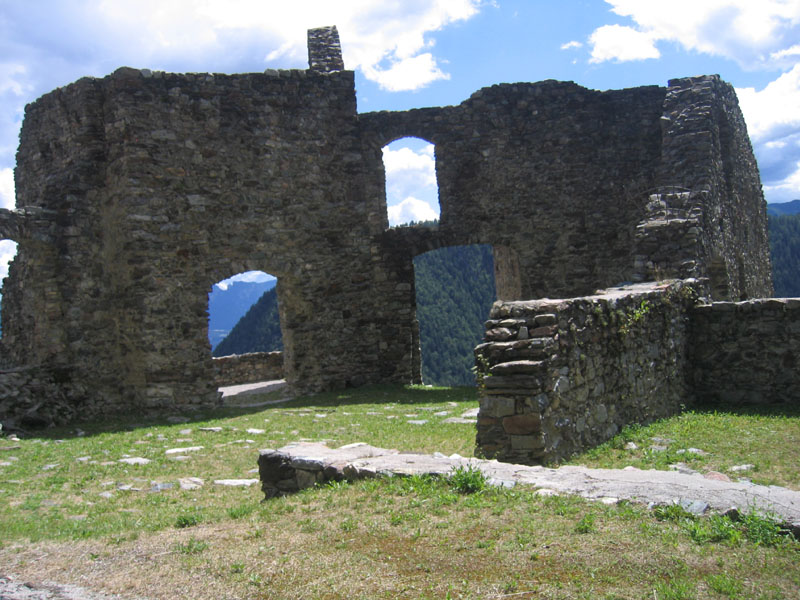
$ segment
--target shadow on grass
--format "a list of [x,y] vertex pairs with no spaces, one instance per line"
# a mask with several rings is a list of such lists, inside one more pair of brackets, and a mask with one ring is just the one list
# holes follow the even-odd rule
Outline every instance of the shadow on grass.
[[696,403],[686,408],[698,414],[728,414],[734,416],[764,416],[787,417],[800,417],[800,403],[793,405],[786,403],[777,403],[758,405],[753,405],[718,403]]
[[182,426],[196,425],[208,421],[241,417],[259,413],[267,414],[272,410],[300,409],[314,407],[350,406],[354,405],[392,403],[404,405],[433,404],[455,401],[477,401],[477,392],[475,387],[450,387],[404,386],[387,384],[367,386],[303,396],[281,401],[282,391],[248,395],[249,406],[225,406],[213,409],[200,409],[182,412],[178,409],[145,415],[140,412],[134,412],[44,429],[23,430],[20,437],[48,439],[66,439],[135,430],[140,428]]

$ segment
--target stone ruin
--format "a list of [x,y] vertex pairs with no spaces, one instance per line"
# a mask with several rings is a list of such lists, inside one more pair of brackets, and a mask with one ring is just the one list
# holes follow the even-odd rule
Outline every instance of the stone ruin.
[[[377,383],[420,382],[420,357],[412,259],[417,255],[446,245],[491,244],[498,298],[488,332],[509,315],[518,321],[505,328],[518,341],[531,340],[556,323],[535,307],[523,322],[507,302],[546,297],[571,298],[621,283],[694,278],[702,295],[729,301],[772,295],[765,206],[757,166],[733,88],[716,76],[675,79],[666,88],[654,86],[599,92],[568,82],[498,84],[478,91],[460,105],[395,112],[357,113],[353,72],[345,70],[336,28],[309,30],[309,68],[249,74],[177,74],[122,67],[103,79],[85,78],[49,93],[27,106],[17,155],[15,211],[0,210],[0,237],[18,242],[18,253],[3,287],[0,374],[0,420],[61,422],[123,412],[215,406],[220,401],[207,336],[207,297],[213,283],[245,270],[262,270],[277,276],[285,376],[293,392],[304,393]],[[407,135],[434,143],[441,215],[438,228],[388,227],[382,147]],[[508,435],[501,420],[525,413],[526,392],[520,396],[491,392],[506,408],[485,401],[478,439],[491,455],[518,457],[525,453],[498,450]]]

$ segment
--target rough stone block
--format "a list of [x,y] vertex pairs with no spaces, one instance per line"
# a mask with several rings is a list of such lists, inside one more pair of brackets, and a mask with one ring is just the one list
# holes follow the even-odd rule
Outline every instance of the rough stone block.
[[497,418],[515,414],[515,401],[513,398],[499,397],[485,397],[480,399],[480,408],[479,419],[484,416]]
[[542,450],[545,445],[541,435],[530,435],[509,435],[512,451],[533,451]]
[[502,418],[502,422],[505,432],[511,435],[529,435],[537,432],[541,430],[541,415],[536,413],[529,413]]

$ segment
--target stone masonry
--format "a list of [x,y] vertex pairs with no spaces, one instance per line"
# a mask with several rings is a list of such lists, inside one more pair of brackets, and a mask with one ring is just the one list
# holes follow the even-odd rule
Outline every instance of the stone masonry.
[[[102,79],[86,78],[49,93],[27,107],[17,157],[15,211],[0,210],[0,237],[16,240],[19,251],[4,285],[0,368],[34,370],[57,394],[20,390],[26,402],[4,404],[0,419],[16,419],[21,406],[40,406],[51,420],[68,420],[118,412],[212,406],[219,400],[207,336],[207,294],[215,282],[245,270],[262,270],[277,275],[286,380],[296,393],[383,382],[419,382],[419,348],[412,259],[418,254],[444,246],[479,243],[493,245],[498,293],[502,300],[580,295],[623,282],[672,277],[709,277],[723,300],[771,295],[764,203],[757,169],[732,87],[714,76],[675,80],[667,86],[598,92],[567,82],[501,84],[480,90],[458,106],[357,114],[353,72],[345,70],[335,27],[309,31],[309,69],[246,74],[173,74],[125,67]],[[405,135],[434,142],[441,211],[439,228],[388,228],[382,147]]]
[[272,352],[257,352],[213,358],[213,362],[215,374],[214,381],[217,387],[227,386],[236,384],[253,383],[284,379],[283,364],[283,353],[279,351]]
[[686,377],[689,308],[695,303],[700,285],[694,280],[675,280],[602,290],[595,295],[565,300],[508,301],[494,303],[487,325],[486,342],[476,349],[481,395],[476,445],[482,456],[520,464],[551,463],[611,438],[626,424],[647,422],[678,412],[690,393]]

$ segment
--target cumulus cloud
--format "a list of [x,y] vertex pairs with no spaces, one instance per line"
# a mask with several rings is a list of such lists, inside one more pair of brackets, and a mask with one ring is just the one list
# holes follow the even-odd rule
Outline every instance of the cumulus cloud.
[[[281,4],[259,0],[208,0],[199,4],[194,0],[83,0],[82,5],[84,15],[100,35],[99,42],[118,58],[121,46],[129,56],[147,60],[142,66],[157,67],[159,63],[189,62],[207,66],[211,63],[245,62],[256,67],[277,66],[304,67],[307,58],[306,29],[322,25],[337,25],[342,38],[345,63],[348,69],[360,69],[369,78],[389,90],[416,89],[446,76],[430,52],[433,43],[428,36],[455,22],[466,20],[478,13],[481,0],[407,0],[403,2],[356,0],[340,3],[323,0],[306,0]],[[266,65],[268,61],[277,61],[279,65]]]
[[608,25],[596,29],[591,35],[589,41],[592,47],[590,62],[597,63],[612,60],[622,62],[636,60],[641,60],[660,57],[660,53],[653,43],[653,38],[648,34],[629,27],[617,25]]
[[[0,208],[13,209],[15,204],[13,171],[9,168],[0,169]],[[17,246],[15,242],[8,240],[0,240],[0,289],[2,286],[2,280],[8,275],[8,265],[15,255]]]
[[250,271],[241,273],[217,283],[216,286],[225,291],[233,282],[238,282],[261,283],[271,281],[276,279],[275,277],[261,271]]
[[0,171],[0,208],[11,209],[15,208],[15,188],[13,170],[10,168],[2,168]]
[[582,43],[576,40],[575,40],[568,42],[561,45],[560,48],[562,50],[577,49],[582,47],[583,45]]
[[425,185],[436,185],[435,175],[434,148],[432,144],[426,144],[418,152],[407,146],[386,145],[383,149],[383,161],[387,177],[406,174],[421,179]]
[[784,201],[800,198],[800,63],[758,91],[753,87],[740,88],[736,90],[758,160],[767,200],[773,202]]
[[386,193],[390,224],[395,225],[412,221],[438,219],[438,190],[435,172],[434,145],[414,138],[405,138],[383,148],[383,156],[386,175]]
[[108,0],[38,0],[34,2],[5,2],[0,24],[0,168],[12,165],[25,103],[53,89],[86,76],[104,76],[122,65],[178,72],[257,72],[269,68],[307,68],[306,32],[309,28],[337,24],[342,42],[346,68],[359,71],[381,87],[389,91],[416,90],[449,77],[435,53],[433,36],[445,27],[474,17],[485,3],[480,0],[349,0],[345,3],[317,0],[278,3],[259,0]]
[[388,207],[388,211],[389,225],[394,226],[400,224],[408,223],[412,221],[426,221],[438,219],[439,215],[431,207],[427,202],[413,197],[407,197],[399,203]]
[[[764,188],[765,195],[768,201],[777,203],[800,199],[800,159],[794,162],[792,171],[788,176],[777,182],[770,185],[765,183]],[[800,147],[795,149],[795,155],[800,154]]]
[[766,86],[762,91],[756,91],[753,87],[737,88],[737,95],[748,125],[748,131],[753,141],[757,143],[768,140],[775,140],[796,133],[800,132],[800,63],[799,63]]
[[[689,50],[733,59],[745,68],[769,67],[774,68],[788,67],[795,58],[793,53],[785,50],[800,37],[800,0],[684,0],[665,2],[634,0],[605,0],[617,15],[630,18],[634,23],[635,27],[605,26],[597,29],[590,38],[593,61],[615,60],[622,61],[655,56],[636,56],[635,48],[644,49],[643,40],[648,38],[654,50],[656,42],[673,42]],[[627,44],[618,41],[609,33],[615,33],[627,38]],[[631,31],[639,32],[639,37],[632,35]]]
[[430,52],[403,59],[393,63],[386,70],[375,66],[367,66],[364,70],[365,75],[376,82],[384,89],[390,91],[405,91],[414,90],[440,79],[449,79],[449,75],[440,70],[433,56]]
[[9,264],[16,254],[17,248],[17,243],[7,240],[2,240],[0,243],[0,293],[2,290],[2,281],[8,274],[8,268]]

